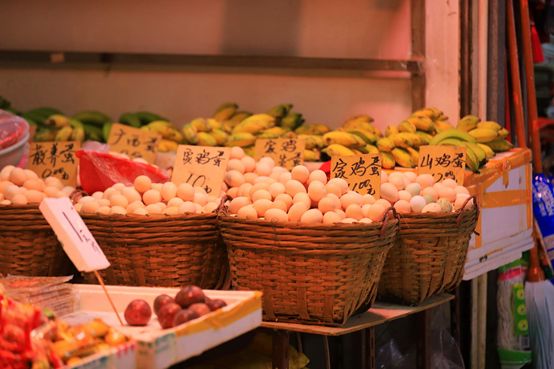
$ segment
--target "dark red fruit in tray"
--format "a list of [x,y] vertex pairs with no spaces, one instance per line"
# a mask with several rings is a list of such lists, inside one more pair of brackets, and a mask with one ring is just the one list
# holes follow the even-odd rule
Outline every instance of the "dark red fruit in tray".
[[205,303],[205,296],[201,288],[191,285],[190,286],[186,286],[181,289],[177,294],[175,298],[175,302],[181,306],[182,308],[186,308],[193,304],[198,303]]
[[174,325],[175,316],[182,310],[178,304],[174,303],[168,303],[161,308],[158,314],[158,318],[160,325],[163,329],[172,328]]
[[134,326],[143,326],[147,325],[152,315],[152,311],[149,305],[145,300],[139,299],[135,299],[129,303],[125,310],[124,315],[125,319],[129,325]]

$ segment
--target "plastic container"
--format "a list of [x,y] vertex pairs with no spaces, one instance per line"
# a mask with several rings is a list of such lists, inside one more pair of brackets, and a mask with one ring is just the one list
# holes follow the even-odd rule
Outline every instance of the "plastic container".
[[29,134],[28,131],[24,137],[19,141],[15,144],[4,149],[0,150],[0,168],[9,165],[18,165],[23,156],[28,150],[28,146],[27,142],[29,138]]

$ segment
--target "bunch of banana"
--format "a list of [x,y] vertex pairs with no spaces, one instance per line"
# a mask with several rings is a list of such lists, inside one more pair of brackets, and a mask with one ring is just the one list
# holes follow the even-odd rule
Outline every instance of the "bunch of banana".
[[478,173],[480,167],[482,167],[488,160],[494,156],[494,152],[487,146],[478,143],[472,135],[460,129],[454,128],[437,134],[430,142],[431,145],[447,145],[452,146],[465,147],[466,151],[466,168]]
[[155,120],[139,128],[146,131],[158,133],[161,137],[161,140],[158,142],[157,149],[159,152],[163,152],[176,151],[178,144],[182,142],[184,138],[183,134],[170,122],[166,120]]
[[79,141],[81,142],[85,140],[85,131],[83,123],[77,120],[58,113],[52,114],[45,118],[40,117],[37,115],[37,111],[52,111],[55,109],[44,108],[40,108],[40,110],[36,109],[32,110],[30,115],[34,115],[38,122],[34,121],[30,124],[35,124],[37,128],[33,140],[36,141]]
[[501,152],[509,150],[514,146],[505,139],[509,136],[509,131],[496,122],[492,121],[479,121],[478,117],[470,116],[466,116],[461,119],[458,125],[463,129],[479,143],[488,146],[495,152]]
[[227,132],[223,128],[223,123],[213,118],[196,118],[185,125],[182,129],[182,135],[179,136],[184,143],[193,145],[210,146],[224,146],[228,140],[229,136]]

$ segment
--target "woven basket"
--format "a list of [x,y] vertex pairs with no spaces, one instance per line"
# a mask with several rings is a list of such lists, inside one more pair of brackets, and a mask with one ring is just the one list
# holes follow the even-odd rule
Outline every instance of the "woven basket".
[[233,288],[241,290],[263,290],[263,312],[265,320],[295,322],[310,324],[340,325],[361,308],[366,308],[375,300],[378,283],[387,253],[397,238],[398,222],[396,218],[388,216],[384,223],[366,224],[347,224],[308,226],[289,223],[280,224],[257,220],[251,221],[223,215],[220,218],[220,228],[228,250],[231,277]]
[[[217,229],[217,216],[213,214],[201,214],[199,215],[157,216],[142,217],[113,215],[108,216],[92,215],[82,215],[83,219],[110,262],[111,266],[101,273],[106,283],[115,285],[176,287],[192,284],[211,289],[217,288],[223,284],[227,270],[226,252]],[[86,281],[96,283],[94,276],[86,275]]]
[[76,270],[66,255],[55,234],[36,205],[17,206],[11,205],[9,206],[0,206],[0,274],[36,276],[59,276],[75,274]]
[[[475,228],[479,212],[476,205],[470,210],[463,210],[449,214],[436,214],[432,213],[420,214],[400,215],[400,221],[399,242],[389,252],[385,265],[379,287],[379,299],[410,304],[419,304],[427,298],[458,286],[462,278],[470,238]],[[471,198],[475,204],[476,200]]]

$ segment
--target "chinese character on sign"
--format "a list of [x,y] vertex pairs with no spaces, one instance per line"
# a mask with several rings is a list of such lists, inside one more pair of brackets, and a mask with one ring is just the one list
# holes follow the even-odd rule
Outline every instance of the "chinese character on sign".
[[80,148],[80,143],[71,141],[66,142],[60,141],[58,142],[50,142],[32,143],[30,149],[29,158],[30,156],[29,168],[42,178],[46,178],[50,176],[54,176],[61,180],[65,185],[75,185],[76,177],[76,169],[77,161],[74,153]]
[[264,157],[270,157],[275,161],[276,165],[291,169],[295,166],[303,164],[303,159],[305,144],[303,139],[289,138],[282,138],[278,139],[257,139],[255,145],[255,156],[258,160]]
[[426,155],[422,155],[420,163],[420,167],[427,167],[430,169],[431,169],[433,165],[433,161],[430,155],[428,154]]
[[[120,143],[122,138],[125,136],[125,132],[123,128],[119,128],[118,132],[111,133],[110,136],[112,136],[112,140],[111,138],[110,143],[112,145],[116,145]],[[114,129],[113,131],[115,131]]]
[[264,151],[266,154],[270,154],[275,153],[275,148],[276,144],[275,141],[271,140],[267,140],[264,147]]
[[116,123],[112,127],[108,140],[108,144],[111,150],[125,154],[132,158],[143,158],[149,162],[153,162],[155,158],[157,146],[157,143],[160,137],[157,133],[144,130]]
[[380,195],[380,175],[381,165],[379,156],[370,154],[361,154],[348,156],[332,157],[331,164],[331,176],[334,178],[342,178],[346,180],[350,189],[351,190],[363,195],[368,194],[372,195],[378,199]]
[[456,153],[456,155],[454,159],[453,158],[453,163],[454,167],[459,168],[463,168],[464,166],[464,154],[462,153]]
[[282,144],[282,151],[290,153],[296,151],[296,139],[286,139]]
[[184,164],[188,164],[191,162],[193,157],[193,153],[191,149],[189,148],[185,148],[183,152],[182,159],[182,163]]
[[332,170],[335,174],[335,177],[338,178],[346,178],[345,173],[346,162],[341,158],[339,158],[333,167]]
[[466,151],[464,147],[439,145],[424,145],[419,148],[421,160],[420,160],[418,168],[418,174],[430,174],[434,177],[435,181],[440,181],[449,178],[454,179],[458,184],[463,185],[465,166],[465,161]]
[[44,161],[46,157],[46,152],[41,144],[37,143],[33,144],[35,145],[34,150],[32,150],[31,158],[32,158],[31,162],[32,164],[37,166],[42,165],[44,165]]
[[442,155],[436,158],[435,159],[435,164],[438,166],[443,167],[447,167],[451,165],[451,156],[445,153],[445,154]]

